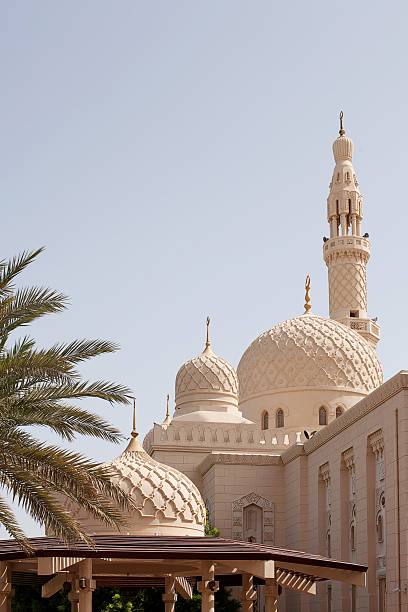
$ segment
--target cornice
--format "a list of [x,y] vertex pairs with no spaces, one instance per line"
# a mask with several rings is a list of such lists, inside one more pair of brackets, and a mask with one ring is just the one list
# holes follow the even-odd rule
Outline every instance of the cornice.
[[254,454],[213,452],[206,456],[197,466],[202,476],[213,466],[217,464],[230,465],[248,465],[259,466],[272,465],[281,466],[282,464],[281,455]]
[[374,410],[380,405],[402,391],[408,389],[408,371],[402,370],[352,407],[331,423],[317,433],[309,440],[304,443],[304,450],[307,455],[311,453],[361,419]]
[[285,465],[297,458],[305,454],[304,448],[304,444],[294,444],[281,455],[282,461],[284,465]]

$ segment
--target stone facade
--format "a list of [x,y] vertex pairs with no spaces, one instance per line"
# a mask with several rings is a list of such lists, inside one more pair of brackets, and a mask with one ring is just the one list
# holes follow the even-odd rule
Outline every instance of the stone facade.
[[[243,354],[236,375],[232,365],[210,352],[208,336],[205,352],[182,366],[176,380],[176,409],[172,420],[154,426],[143,442],[148,455],[185,473],[199,489],[209,513],[209,522],[220,530],[222,536],[258,542],[369,564],[367,588],[321,581],[316,597],[284,589],[279,599],[280,612],[399,612],[408,608],[408,372],[403,371],[384,383],[375,345],[379,338],[379,325],[367,315],[366,265],[371,252],[367,234],[362,235],[362,199],[352,161],[353,143],[342,131],[333,145],[335,167],[326,208],[331,238],[324,238],[323,255],[328,268],[330,319],[308,313],[278,324],[259,336]],[[260,592],[259,611],[264,601]]]

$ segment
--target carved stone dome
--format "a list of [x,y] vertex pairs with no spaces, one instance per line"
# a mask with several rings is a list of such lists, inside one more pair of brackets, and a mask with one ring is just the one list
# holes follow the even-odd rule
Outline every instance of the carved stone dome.
[[179,370],[176,377],[175,390],[176,403],[185,394],[190,394],[195,391],[200,392],[207,391],[237,396],[238,392],[238,379],[237,374],[233,366],[226,360],[214,354],[210,348],[206,348],[202,354],[184,363]]
[[[104,464],[112,473],[112,481],[119,485],[124,492],[130,495],[131,501],[134,508],[129,515],[125,515],[126,524],[123,532],[135,535],[174,535],[203,536],[206,517],[205,506],[200,493],[197,488],[187,476],[174,468],[158,462],[149,456],[141,446],[137,438],[133,437],[128,446],[121,455],[112,461]],[[78,519],[87,527],[89,533],[109,533],[111,529],[98,522],[92,517],[81,517],[82,511],[78,509]],[[75,515],[75,508],[69,502],[65,507]]]
[[260,335],[248,348],[241,359],[237,369],[240,385],[240,401],[279,389],[304,388],[336,388],[354,391],[366,395],[384,382],[381,364],[375,351],[369,343],[357,333],[337,321],[310,314],[306,314],[283,322]]

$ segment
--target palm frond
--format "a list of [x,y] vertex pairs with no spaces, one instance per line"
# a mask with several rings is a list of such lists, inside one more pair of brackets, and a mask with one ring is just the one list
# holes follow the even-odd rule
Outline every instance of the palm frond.
[[23,271],[44,249],[44,246],[32,251],[24,251],[18,255],[7,261],[0,262],[0,295],[4,292],[8,292],[11,288],[10,286],[15,277]]
[[0,498],[0,522],[11,536],[18,541],[20,545],[24,552],[28,555],[31,555],[35,552],[29,541],[20,527],[17,521],[15,516],[10,507],[4,500],[5,499]]

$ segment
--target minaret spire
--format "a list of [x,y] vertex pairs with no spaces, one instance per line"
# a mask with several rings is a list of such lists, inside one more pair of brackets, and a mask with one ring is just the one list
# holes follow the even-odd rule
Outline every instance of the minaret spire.
[[343,136],[345,133],[345,131],[343,127],[343,115],[344,117],[343,111],[340,111],[340,117],[339,115],[340,123],[340,128],[339,132],[340,136]]
[[362,197],[352,161],[354,146],[352,141],[345,133],[343,122],[343,111],[341,111],[339,136],[333,143],[335,166],[327,202],[327,218],[330,228],[330,238],[324,241],[323,256],[328,269],[330,318],[337,320],[357,331],[375,345],[379,339],[379,327],[367,315],[366,266],[370,256],[370,245],[367,234],[361,235],[361,226],[363,218]]

